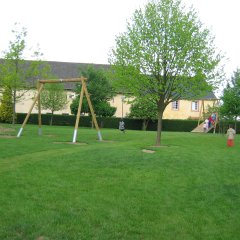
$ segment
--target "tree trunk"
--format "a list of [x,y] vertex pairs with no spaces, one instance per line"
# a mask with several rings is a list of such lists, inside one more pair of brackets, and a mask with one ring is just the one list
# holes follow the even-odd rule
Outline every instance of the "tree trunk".
[[148,120],[147,119],[143,119],[142,130],[145,131],[146,131],[148,124]]
[[237,133],[237,115],[235,118],[235,130]]
[[[16,114],[16,101],[17,95],[16,97],[17,89],[17,80],[15,76],[14,80],[13,91],[13,115],[12,124],[15,124]],[[15,66],[16,68],[15,71],[17,77],[19,70],[19,64],[18,57],[15,61]]]
[[50,126],[52,126],[53,121],[53,117],[54,113],[52,110],[50,121]]
[[162,127],[162,123],[163,111],[159,106],[158,109],[158,116],[157,131],[156,146],[160,146],[161,144],[161,137]]
[[14,125],[15,124],[16,114],[16,91],[14,88],[13,92],[13,96],[12,111],[13,111],[12,116],[12,124]]

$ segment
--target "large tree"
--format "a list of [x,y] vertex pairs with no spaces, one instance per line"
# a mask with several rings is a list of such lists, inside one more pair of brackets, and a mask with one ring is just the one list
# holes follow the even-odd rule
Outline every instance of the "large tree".
[[116,45],[111,54],[109,61],[113,68],[117,84],[126,89],[126,91],[131,92],[134,96],[153,100],[157,106],[158,112],[158,121],[156,145],[161,145],[161,141],[162,119],[164,110],[169,103],[184,98],[189,98],[193,99],[197,96],[199,97],[211,89],[211,85],[215,85],[216,76],[218,73],[216,69],[221,59],[220,54],[217,54],[214,46],[213,39],[208,29],[204,28],[197,16],[193,8],[187,9],[182,6],[180,0],[160,0],[149,2],[144,8],[135,11],[131,20],[127,25],[127,31],[116,37]]
[[235,129],[236,127],[236,122],[238,117],[240,117],[240,69],[237,69],[233,74],[233,75],[230,82],[224,90],[223,95],[221,98],[221,99],[223,103],[220,108],[220,115],[228,119],[236,121],[235,122]]
[[37,60],[27,61],[24,58],[24,54],[26,50],[26,41],[27,31],[25,28],[21,28],[18,24],[15,24],[15,28],[11,31],[14,35],[14,40],[10,41],[9,48],[4,54],[3,60],[0,65],[0,88],[5,89],[11,92],[12,98],[12,123],[15,123],[16,113],[16,104],[24,95],[27,91],[36,86],[33,86],[33,81],[28,81],[31,79],[35,79],[43,77],[47,77],[50,73],[50,66],[40,61],[41,54],[39,50],[33,51],[32,57]]
[[[98,69],[100,70],[95,69],[92,67],[88,67],[87,71],[82,71],[82,75],[88,79],[87,82],[87,88],[90,95],[91,101],[96,115],[102,117],[109,117],[113,116],[116,111],[116,108],[111,106],[110,105],[108,101],[113,97],[114,93],[111,84],[103,70]],[[71,104],[71,112],[76,115],[77,113],[79,102],[79,95],[81,87],[79,84],[76,91],[78,94]],[[83,100],[83,105],[81,111],[83,113],[85,113],[90,114],[90,110],[86,99],[85,97]]]

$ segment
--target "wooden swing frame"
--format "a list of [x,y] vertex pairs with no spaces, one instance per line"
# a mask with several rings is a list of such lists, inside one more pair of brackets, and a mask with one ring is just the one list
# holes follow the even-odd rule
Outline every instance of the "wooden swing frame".
[[90,98],[86,85],[87,78],[81,77],[82,78],[61,79],[42,80],[38,80],[37,85],[37,94],[35,97],[33,102],[17,135],[17,137],[20,137],[25,126],[29,118],[35,104],[38,102],[38,127],[39,125],[38,134],[42,136],[42,129],[41,108],[41,93],[45,84],[48,83],[65,83],[70,82],[81,83],[82,87],[81,88],[79,103],[77,115],[75,125],[72,142],[76,144],[77,134],[79,124],[83,99],[84,94],[85,94],[90,110],[92,116],[93,122],[98,133],[98,137],[99,141],[102,141],[102,137],[96,118]]

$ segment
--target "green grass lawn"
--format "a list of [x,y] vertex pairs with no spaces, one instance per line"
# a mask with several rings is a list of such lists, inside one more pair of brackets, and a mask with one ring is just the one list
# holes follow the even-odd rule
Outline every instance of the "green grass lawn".
[[[163,132],[162,138],[163,147],[158,148],[154,147],[156,132],[132,131],[127,131],[125,135],[117,130],[102,129],[103,142],[97,141],[97,132],[93,129],[79,129],[77,141],[83,144],[70,144],[73,132],[73,127],[43,127],[43,136],[37,136],[37,126],[27,125],[21,138],[6,138],[7,131],[0,133],[0,240],[26,239],[57,240],[65,239],[88,240],[96,239],[109,240],[121,239],[138,240],[147,239],[172,240],[188,240],[192,239],[215,240],[221,239],[232,240],[240,238],[240,137],[236,136],[234,148],[226,147],[226,137],[222,135],[186,133]],[[15,126],[16,130],[9,131],[9,135],[15,135],[20,126]],[[144,153],[143,149],[154,150],[154,153]],[[0,125],[9,128],[13,128],[9,125]]]

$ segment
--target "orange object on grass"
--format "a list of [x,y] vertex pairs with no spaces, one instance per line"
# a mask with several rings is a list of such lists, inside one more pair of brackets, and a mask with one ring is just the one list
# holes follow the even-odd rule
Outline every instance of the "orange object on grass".
[[228,147],[232,147],[234,144],[234,140],[232,139],[228,139],[227,143]]

